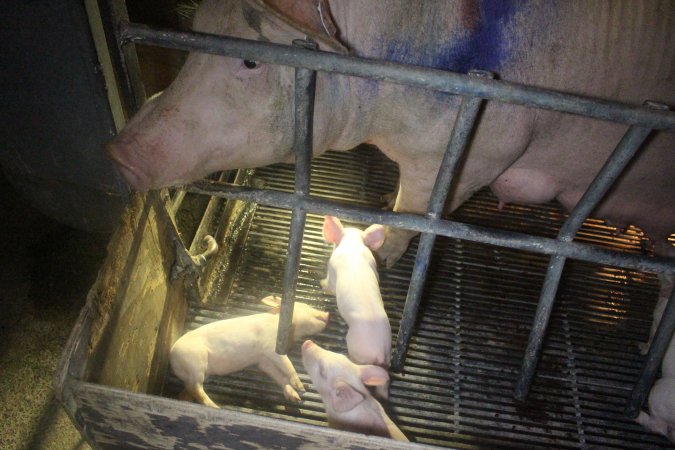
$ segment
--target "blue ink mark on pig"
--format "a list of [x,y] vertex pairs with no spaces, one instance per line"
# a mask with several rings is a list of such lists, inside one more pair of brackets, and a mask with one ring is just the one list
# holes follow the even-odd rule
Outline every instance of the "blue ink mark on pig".
[[[509,40],[513,37],[504,36],[504,27],[517,10],[521,0],[482,0],[479,5],[480,16],[476,24],[459,36],[454,36],[444,43],[434,42],[427,42],[422,47],[412,46],[409,42],[401,41],[391,41],[385,50],[384,58],[392,61],[442,69],[466,74],[470,69],[479,69],[497,72],[501,66],[509,57]],[[439,33],[443,30],[433,30],[434,33]]]

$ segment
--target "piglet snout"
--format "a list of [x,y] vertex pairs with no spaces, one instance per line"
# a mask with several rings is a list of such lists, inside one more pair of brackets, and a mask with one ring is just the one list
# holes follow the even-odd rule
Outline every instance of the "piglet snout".
[[[306,340],[302,345],[301,350],[304,352],[308,351],[310,349],[315,345],[313,341],[311,340]],[[326,317],[326,321],[328,320]]]

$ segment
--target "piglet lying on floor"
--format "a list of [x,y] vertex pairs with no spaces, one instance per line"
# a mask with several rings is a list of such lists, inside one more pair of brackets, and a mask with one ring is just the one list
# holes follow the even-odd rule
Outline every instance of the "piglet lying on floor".
[[[278,324],[278,315],[281,299],[277,297],[268,296],[261,301],[273,308],[268,312],[224,320],[205,325],[187,333],[177,340],[170,351],[170,362],[174,373],[185,383],[185,389],[179,398],[187,400],[194,400],[205,405],[218,408],[205,392],[203,386],[205,378],[210,375],[226,375],[256,364],[282,387],[285,397],[292,401],[301,401],[297,391],[305,392],[304,387],[288,357],[275,353],[275,348]],[[291,333],[292,339],[297,340],[321,332],[327,325],[329,314],[315,309],[303,303],[296,302],[294,308]]]
[[[664,356],[661,367],[661,378],[657,379],[650,392],[648,399],[648,405],[649,413],[642,411],[636,419],[638,423],[654,432],[666,436],[671,442],[675,443],[675,336],[673,336]],[[673,289],[673,283],[675,276],[661,276],[661,289],[658,302],[655,308],[650,340],[653,336],[657,328],[669,297]]]
[[[323,235],[326,242],[334,244],[334,248],[328,263],[327,278],[320,283],[327,292],[335,293],[339,312],[349,327],[345,338],[350,359],[358,364],[372,364],[388,368],[390,363],[391,341],[391,330],[389,321],[385,311],[380,291],[376,262],[372,253],[384,243],[384,227],[380,225],[372,225],[363,231],[355,228],[344,228],[338,218],[326,216],[324,220]],[[388,385],[380,385],[376,391],[381,398],[388,398]]]
[[409,441],[406,437],[387,415],[380,404],[369,392],[367,386],[380,386],[387,385],[389,381],[388,371],[378,366],[372,365],[358,365],[351,362],[346,356],[325,350],[310,340],[306,340],[302,346],[302,353],[303,363],[315,387],[321,396],[324,403],[330,427],[342,430],[361,432],[367,434],[389,437],[402,441]]

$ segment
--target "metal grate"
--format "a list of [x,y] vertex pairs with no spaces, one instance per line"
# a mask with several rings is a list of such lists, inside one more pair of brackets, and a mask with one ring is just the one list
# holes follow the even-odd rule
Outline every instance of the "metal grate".
[[[455,447],[668,448],[667,440],[645,431],[622,413],[642,363],[636,344],[647,340],[657,288],[656,275],[571,260],[566,265],[540,363],[527,403],[520,405],[513,398],[513,385],[517,378],[548,261],[547,256],[439,236],[434,249],[429,276],[403,374],[392,373],[391,398],[384,408],[413,442]],[[258,205],[230,290],[207,305],[191,305],[185,331],[216,320],[263,311],[260,298],[282,292],[291,211]],[[312,161],[311,195],[374,207],[380,206],[380,196],[394,189],[397,167],[372,147],[364,146],[353,152],[330,152]],[[210,377],[205,387],[211,398],[225,408],[326,426],[321,398],[310,388],[299,406],[285,402],[279,386],[254,367],[226,377]],[[295,299],[332,312],[327,330],[312,338],[330,350],[346,353],[344,342],[346,327],[336,310],[334,297],[323,293],[318,282],[324,275],[331,247],[323,242],[321,234],[322,217],[309,213],[306,224]],[[555,203],[539,206],[508,205],[501,210],[488,190],[482,190],[451,216],[454,220],[522,231],[541,236],[555,236],[566,216]],[[417,238],[394,269],[380,269],[381,290],[394,335],[398,330],[417,248]],[[598,220],[587,220],[576,239],[615,249],[641,253],[646,239],[633,227],[622,233]],[[264,180],[266,188],[291,192],[294,186],[294,168],[286,164],[257,169],[256,175]],[[289,355],[304,383],[311,383],[300,360],[299,345],[294,345]],[[164,394],[175,397],[182,387],[180,382],[171,375]]]
[[[320,212],[332,211],[337,205],[308,196],[315,81],[316,71],[332,72],[409,85],[462,96],[461,103],[425,215],[393,213],[378,215],[374,209],[343,208],[340,212],[341,217],[371,221],[422,232],[411,278],[401,325],[392,357],[391,370],[402,370],[427,275],[426,269],[437,235],[551,254],[519,377],[514,388],[515,398],[526,400],[531,386],[567,257],[622,267],[673,273],[675,264],[662,258],[642,258],[571,243],[584,221],[596,207],[653,129],[675,130],[675,115],[671,114],[667,105],[646,101],[642,108],[492,79],[493,74],[475,69],[465,75],[433,69],[316,51],[316,44],[308,40],[293,40],[293,48],[283,45],[201,33],[185,33],[160,30],[127,22],[125,13],[118,3],[107,1],[104,15],[108,28],[118,47],[114,60],[120,70],[121,92],[130,111],[135,111],[141,103],[143,90],[127,65],[136,59],[125,45],[132,42],[241,58],[253,58],[264,62],[295,67],[294,118],[294,150],[296,158],[295,188],[293,194],[282,195],[270,191],[250,189],[219,183],[196,182],[185,188],[190,192],[242,199],[292,209],[276,352],[285,354],[299,266],[299,249],[307,211]],[[482,100],[495,100],[631,124],[554,239],[538,239],[532,235],[508,233],[439,220],[459,159],[468,142]],[[672,294],[651,345],[642,371],[627,403],[626,416],[636,417],[646,397],[675,328],[675,294]]]

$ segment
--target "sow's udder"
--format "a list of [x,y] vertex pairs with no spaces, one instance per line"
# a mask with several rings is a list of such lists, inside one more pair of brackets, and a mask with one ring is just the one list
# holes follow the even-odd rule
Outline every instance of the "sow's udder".
[[552,200],[557,197],[561,192],[556,179],[544,173],[535,170],[525,169],[511,168],[502,173],[490,186],[492,191],[498,198],[501,203],[525,203],[538,204],[545,203]]

